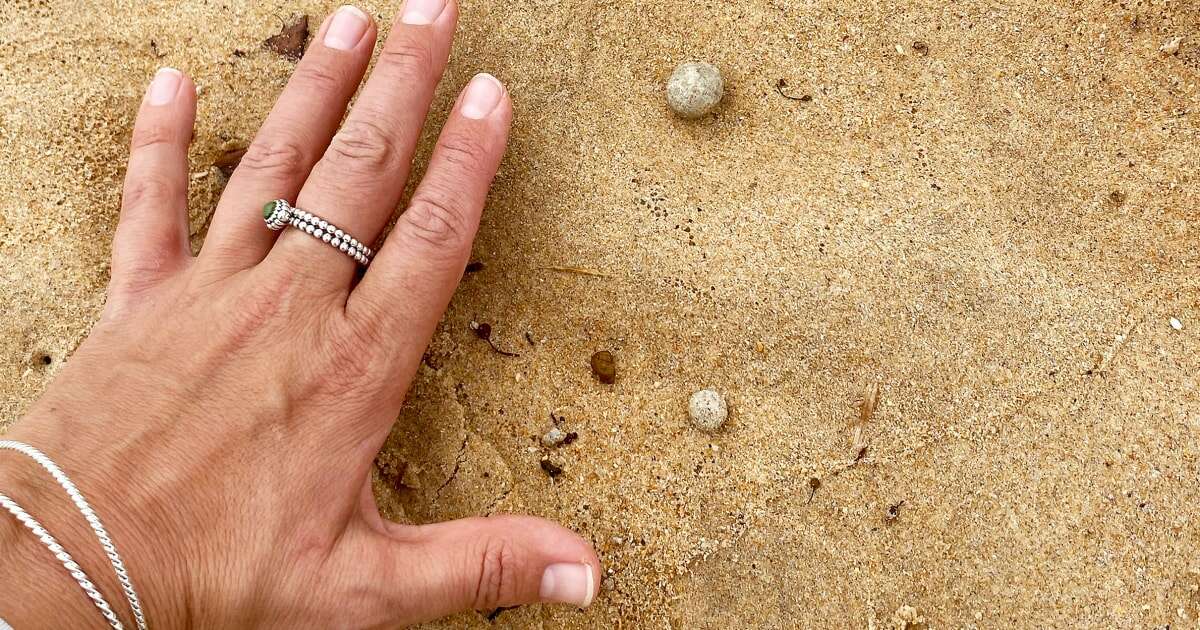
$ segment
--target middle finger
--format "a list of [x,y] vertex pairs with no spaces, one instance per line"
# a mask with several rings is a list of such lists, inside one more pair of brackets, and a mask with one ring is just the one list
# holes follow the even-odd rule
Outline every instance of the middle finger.
[[[295,205],[335,225],[362,242],[371,245],[386,224],[400,201],[423,124],[447,61],[457,19],[457,8],[452,0],[407,0],[355,106],[300,192]],[[357,267],[352,259],[326,244],[294,229],[284,232],[266,262],[306,266],[330,282],[330,286],[347,287]]]

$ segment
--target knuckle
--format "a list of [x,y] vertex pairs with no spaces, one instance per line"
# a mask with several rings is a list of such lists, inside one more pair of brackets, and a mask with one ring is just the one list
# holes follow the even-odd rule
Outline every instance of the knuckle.
[[306,93],[340,93],[343,79],[336,68],[332,63],[322,63],[312,58],[305,58],[298,66],[291,80]]
[[465,214],[448,195],[438,192],[428,192],[415,196],[407,211],[402,216],[406,234],[417,242],[423,244],[436,251],[446,251],[455,252],[469,246],[472,232]]
[[239,296],[229,321],[235,346],[239,347],[264,331],[276,329],[278,320],[285,319],[290,295],[298,281],[291,270],[283,269],[259,279],[245,293]]
[[132,151],[136,151],[159,145],[172,144],[177,141],[177,134],[167,126],[162,124],[146,124],[135,126],[131,141],[131,147]]
[[242,158],[238,168],[254,173],[285,179],[297,179],[306,175],[308,162],[307,153],[296,139],[286,136],[257,139],[251,144]]
[[334,163],[339,170],[362,173],[377,173],[381,170],[390,170],[397,165],[399,151],[394,138],[381,126],[367,120],[349,120],[335,136],[329,147],[326,158]]
[[473,599],[473,607],[478,610],[493,609],[513,601],[514,595],[517,557],[511,544],[503,538],[487,537],[480,542],[481,548],[478,558],[477,577]]
[[475,136],[463,133],[451,133],[439,141],[438,146],[440,157],[461,172],[476,173],[483,170],[485,157],[488,153],[487,147]]
[[179,194],[179,185],[169,177],[159,173],[148,173],[130,180],[124,189],[123,204],[126,208],[147,205],[166,205]]
[[380,53],[379,67],[399,78],[407,78],[413,80],[426,80],[433,74],[434,66],[434,54],[428,45],[413,40],[397,39],[393,37]]
[[347,326],[345,330],[331,333],[321,347],[320,359],[312,363],[318,367],[313,376],[316,391],[320,393],[322,399],[334,401],[340,406],[353,406],[374,395],[376,391],[375,382],[380,379],[381,370],[376,366],[370,349],[374,347],[367,339],[369,334],[361,328]]

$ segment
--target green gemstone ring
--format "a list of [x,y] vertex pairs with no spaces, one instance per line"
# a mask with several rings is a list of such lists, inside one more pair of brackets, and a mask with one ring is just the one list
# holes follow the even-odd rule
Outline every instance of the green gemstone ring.
[[283,199],[277,199],[264,204],[262,214],[267,227],[272,230],[278,231],[290,226],[302,231],[321,242],[325,243],[350,257],[364,267],[369,265],[374,254],[373,250],[331,223],[306,211],[291,206],[289,202]]

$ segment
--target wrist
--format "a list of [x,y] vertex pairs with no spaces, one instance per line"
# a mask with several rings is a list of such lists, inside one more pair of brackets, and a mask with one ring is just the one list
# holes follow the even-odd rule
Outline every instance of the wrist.
[[[4,569],[0,574],[0,592],[6,594],[0,608],[0,617],[15,628],[44,627],[51,623],[62,627],[103,628],[108,625],[98,610],[55,555],[37,536],[5,509],[0,508],[0,555]],[[85,551],[87,541],[78,527],[69,527],[72,506],[56,500],[52,493],[57,487],[51,478],[38,479],[36,463],[33,470],[17,461],[22,455],[13,453],[16,457],[0,456],[0,490],[23,508],[47,530],[84,570],[95,585],[106,597],[116,583],[115,576],[110,580],[100,574],[91,554]],[[122,602],[109,603],[117,607]]]
[[[133,584],[147,619],[157,627],[177,627],[180,618],[172,594],[183,593],[185,588],[156,588],[161,585],[177,584],[180,575],[166,575],[162,563],[144,543],[155,524],[132,519],[121,506],[141,494],[130,484],[142,475],[127,470],[124,479],[100,462],[112,460],[103,456],[103,440],[95,431],[96,425],[74,423],[72,431],[59,431],[64,424],[32,415],[25,418],[4,438],[25,442],[42,451],[70,477],[96,513],[116,547]],[[12,595],[12,601],[0,609],[0,615],[16,628],[56,626],[108,628],[108,624],[97,607],[58,559],[35,534],[5,510],[0,507],[0,553],[19,561],[0,574],[0,592]],[[0,448],[0,492],[6,493],[40,523],[75,560],[126,627],[135,628],[133,614],[111,562],[91,526],[67,493],[46,469],[24,453]]]

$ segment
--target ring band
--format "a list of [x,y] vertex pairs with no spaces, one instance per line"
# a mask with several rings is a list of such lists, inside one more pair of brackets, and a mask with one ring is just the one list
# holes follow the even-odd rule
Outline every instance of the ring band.
[[368,267],[375,252],[352,236],[325,220],[306,211],[294,207],[285,199],[276,199],[263,205],[263,217],[267,227],[275,232],[290,226],[300,230],[318,240],[327,244],[350,257],[364,267]]

